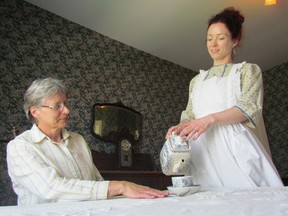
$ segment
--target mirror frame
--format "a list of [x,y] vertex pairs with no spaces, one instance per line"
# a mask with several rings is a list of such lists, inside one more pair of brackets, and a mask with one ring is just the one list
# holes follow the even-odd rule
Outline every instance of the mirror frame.
[[120,102],[116,102],[118,103],[95,103],[92,107],[92,118],[91,131],[92,135],[101,140],[101,141],[108,142],[112,143],[117,144],[122,137],[118,135],[116,139],[118,140],[114,140],[106,139],[99,135],[95,133],[94,129],[95,121],[95,117],[96,107],[99,106],[106,106],[113,107],[117,108],[118,107],[131,112],[137,115],[139,115],[139,121],[140,119],[139,125],[140,123],[139,130],[139,135],[138,139],[134,139],[134,137],[131,141],[134,143],[138,142],[141,140],[142,136],[143,119],[141,113],[131,108],[124,105]]

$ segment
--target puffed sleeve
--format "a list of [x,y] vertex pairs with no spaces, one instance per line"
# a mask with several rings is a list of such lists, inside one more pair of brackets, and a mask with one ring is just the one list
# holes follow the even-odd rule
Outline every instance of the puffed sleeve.
[[197,77],[194,77],[190,82],[189,86],[188,103],[185,110],[182,111],[180,121],[184,120],[191,121],[195,119],[195,116],[192,110],[193,110],[192,100],[191,96],[193,89],[193,88],[195,84],[195,78]]
[[249,127],[255,128],[258,123],[261,116],[262,116],[263,94],[263,87],[262,74],[261,70],[258,65],[246,63],[240,70],[241,76],[240,80],[241,90],[241,95],[237,101],[236,106],[235,106],[250,120],[244,123]]

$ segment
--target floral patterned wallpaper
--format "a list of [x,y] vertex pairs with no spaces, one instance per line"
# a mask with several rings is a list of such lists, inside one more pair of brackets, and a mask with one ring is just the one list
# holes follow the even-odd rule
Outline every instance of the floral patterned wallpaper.
[[[102,152],[111,153],[115,151],[115,144],[102,142],[91,134],[92,116],[92,106],[96,103],[115,103],[120,101],[125,105],[141,113],[143,118],[143,136],[140,142],[134,146],[134,151],[138,153],[148,153],[152,155],[155,170],[159,170],[159,152],[165,140],[164,136],[169,127],[178,123],[181,111],[186,107],[188,96],[188,86],[191,78],[198,73],[138,50],[76,24],[30,4],[22,0],[1,0],[0,5],[0,71],[1,86],[0,93],[1,100],[0,119],[0,146],[0,186],[0,205],[15,204],[15,196],[12,192],[10,180],[7,174],[5,148],[7,141],[13,138],[12,128],[16,126],[19,133],[30,128],[31,124],[26,119],[22,106],[24,93],[33,80],[49,76],[63,80],[70,89],[69,97],[72,110],[68,129],[83,134],[91,149]],[[283,177],[288,177],[288,173],[286,156],[288,151],[286,131],[288,127],[287,114],[287,78],[288,62],[264,72],[265,98],[264,116],[274,161],[279,171]]]
[[[31,125],[26,118],[22,106],[24,93],[34,79],[50,76],[63,80],[70,89],[69,97],[72,110],[68,129],[82,134],[93,150],[110,153],[115,152],[115,144],[105,143],[99,140],[91,134],[92,116],[92,106],[96,103],[115,103],[120,101],[125,105],[141,113],[143,117],[143,139],[133,148],[136,153],[150,153],[155,162],[155,169],[159,169],[159,152],[165,140],[165,133],[170,126],[178,122],[181,111],[186,105],[189,81],[196,73],[180,66],[153,56],[118,42],[32,5],[22,0],[5,0],[0,2],[0,11],[1,15],[0,24],[1,39],[0,56],[1,101],[0,118],[0,128],[1,140],[8,140],[13,138],[12,127],[16,126],[20,132],[29,129]],[[5,152],[1,152],[1,168],[6,169]],[[10,183],[5,170],[3,178],[4,184]]]
[[96,103],[115,103],[120,101],[125,105],[141,113],[143,117],[143,139],[139,146],[135,146],[136,151],[141,151],[152,154],[158,151],[164,139],[165,132],[170,125],[178,122],[181,110],[185,107],[187,98],[189,81],[196,73],[123,44],[64,19],[21,0],[8,1],[2,6],[2,10],[5,14],[1,17],[1,83],[1,108],[0,115],[6,120],[0,122],[0,129],[1,139],[12,139],[12,126],[17,126],[20,132],[30,128],[31,124],[27,121],[22,109],[23,95],[28,87],[34,79],[50,76],[62,79],[70,89],[69,96],[69,102],[72,109],[70,120],[69,129],[83,134],[92,149],[109,153],[114,151],[113,145],[104,143],[93,137],[90,130],[92,118],[92,106]]
[[280,174],[285,179],[284,183],[288,185],[288,159],[287,161],[288,153],[288,135],[287,131],[288,127],[288,61],[280,65],[276,66],[269,70],[263,72],[264,92],[264,102],[263,115],[264,119],[269,142],[274,163]]

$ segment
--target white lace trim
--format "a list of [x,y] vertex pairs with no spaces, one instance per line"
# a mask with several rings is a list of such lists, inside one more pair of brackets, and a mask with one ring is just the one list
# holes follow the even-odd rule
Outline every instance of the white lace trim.
[[236,64],[233,65],[231,70],[228,76],[227,87],[227,102],[228,107],[232,107],[236,105],[238,99],[241,95],[240,76],[240,69],[246,64],[245,60],[244,62]]

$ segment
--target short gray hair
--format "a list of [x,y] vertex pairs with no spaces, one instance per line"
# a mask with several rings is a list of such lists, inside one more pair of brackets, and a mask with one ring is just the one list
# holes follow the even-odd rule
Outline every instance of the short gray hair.
[[38,79],[32,82],[32,83],[24,95],[24,103],[23,107],[26,115],[28,119],[29,120],[33,123],[36,123],[34,118],[31,114],[30,111],[30,107],[34,106],[35,107],[40,107],[42,104],[43,99],[45,99],[53,96],[62,93],[66,95],[67,93],[67,89],[63,82],[60,80],[48,77],[42,79]]

